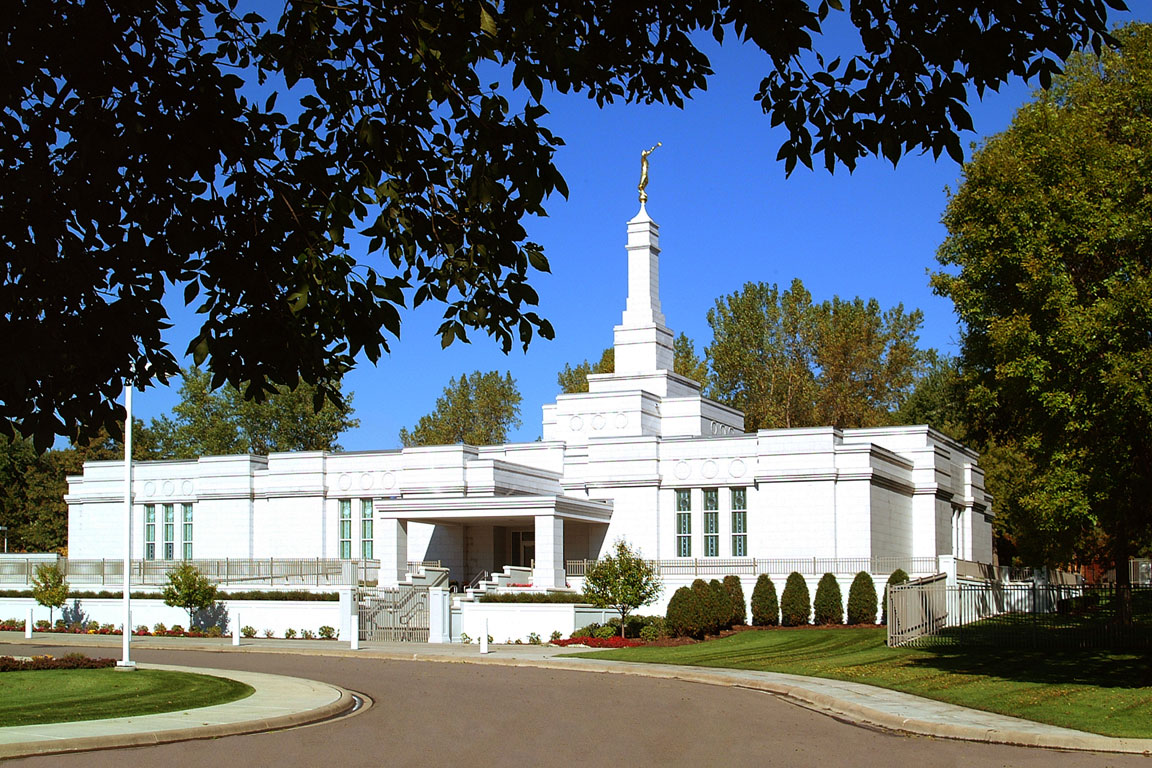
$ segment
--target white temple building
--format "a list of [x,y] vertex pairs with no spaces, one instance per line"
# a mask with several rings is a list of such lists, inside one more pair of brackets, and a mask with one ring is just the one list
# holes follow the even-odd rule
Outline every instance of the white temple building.
[[[405,580],[411,562],[440,561],[460,584],[507,566],[530,567],[533,588],[565,588],[573,562],[596,558],[621,537],[647,557],[668,565],[713,562],[720,571],[765,559],[903,563],[945,557],[988,563],[992,561],[991,503],[976,453],[929,427],[774,429],[745,434],[742,413],[701,396],[701,385],[673,372],[673,340],[659,302],[659,228],[643,207],[627,226],[628,296],[621,322],[614,330],[615,373],[588,376],[589,392],[563,395],[543,408],[543,441],[490,446],[458,445],[340,453],[311,452],[229,456],[138,463],[134,472],[133,558],[143,560],[293,558],[379,559],[381,585]],[[123,465],[119,462],[89,462],[80,476],[69,478],[69,554],[71,558],[123,557]]]

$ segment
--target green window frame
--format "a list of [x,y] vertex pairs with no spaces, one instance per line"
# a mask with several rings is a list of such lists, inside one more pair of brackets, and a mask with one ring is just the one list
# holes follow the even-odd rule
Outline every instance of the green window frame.
[[155,560],[156,554],[156,546],[155,542],[156,530],[156,514],[155,505],[148,504],[144,506],[144,539],[145,543],[144,552],[144,556],[146,560]]
[[676,549],[677,557],[692,557],[691,532],[691,491],[686,489],[676,490],[676,507],[677,511],[676,520]]
[[362,558],[368,560],[373,559],[374,555],[374,525],[372,503],[372,499],[361,499],[361,554]]
[[747,501],[745,488],[732,488],[731,492],[732,524],[732,557],[747,557]]
[[351,540],[352,536],[351,501],[347,499],[340,499],[339,504],[339,557],[342,559],[351,559],[352,553],[352,544]]
[[704,551],[703,553],[705,557],[719,557],[719,513],[716,511],[706,511],[703,516],[704,520]]
[[163,560],[173,560],[175,557],[175,513],[173,504],[162,504],[163,514]]
[[193,560],[193,505],[189,503],[185,503],[181,505],[182,529],[182,558],[186,560]]
[[718,496],[718,489],[704,489],[703,494],[703,509],[706,511],[714,511],[719,509]]

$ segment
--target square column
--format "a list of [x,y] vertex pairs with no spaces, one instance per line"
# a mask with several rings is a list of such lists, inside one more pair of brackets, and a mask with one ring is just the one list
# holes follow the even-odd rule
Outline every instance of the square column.
[[394,586],[406,579],[408,571],[408,544],[407,521],[396,519],[384,519],[379,521],[379,530],[376,540],[381,563],[378,582],[383,586]]
[[533,586],[540,589],[561,588],[566,587],[566,574],[564,566],[564,520],[556,515],[536,515],[535,520],[535,566],[533,570]]

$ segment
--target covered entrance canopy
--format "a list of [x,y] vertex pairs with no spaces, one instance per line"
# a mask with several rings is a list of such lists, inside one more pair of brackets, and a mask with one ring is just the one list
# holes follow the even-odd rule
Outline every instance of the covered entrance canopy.
[[[487,545],[485,553],[467,552],[469,537],[459,536],[462,568],[468,568],[470,561],[493,571],[514,561],[527,566],[528,552],[534,560],[533,586],[541,589],[566,587],[565,559],[597,558],[612,516],[612,504],[608,502],[557,495],[459,496],[428,496],[378,499],[375,503],[375,516],[379,526],[376,536],[377,551],[381,560],[380,583],[393,583],[403,580],[408,570],[408,524],[414,522],[457,528],[483,528]],[[515,530],[519,545],[511,548],[506,533]]]

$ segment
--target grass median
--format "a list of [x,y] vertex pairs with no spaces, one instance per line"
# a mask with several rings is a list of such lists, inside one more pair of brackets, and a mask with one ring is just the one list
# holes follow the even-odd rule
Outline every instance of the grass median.
[[205,675],[157,670],[118,671],[112,668],[100,669],[16,671],[0,674],[0,725],[11,726],[90,720],[152,714],[216,705],[245,698],[253,693],[252,687],[238,681]]
[[673,647],[645,647],[599,652],[588,656],[600,659],[770,671],[851,681],[887,688],[959,705],[1110,736],[1152,738],[1152,659],[1146,654],[1096,650],[1030,651],[948,647],[925,649],[887,648],[884,628],[749,631],[698,644]]

